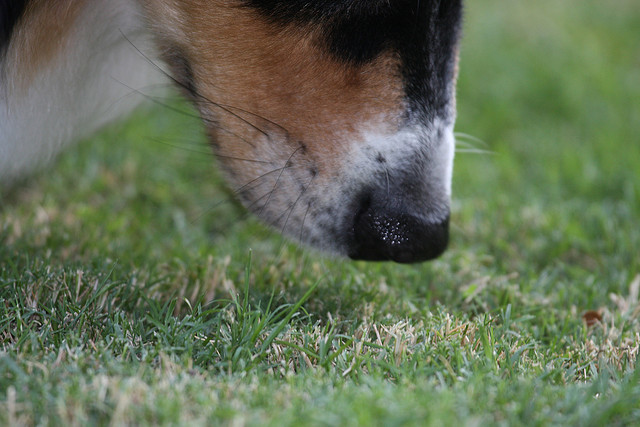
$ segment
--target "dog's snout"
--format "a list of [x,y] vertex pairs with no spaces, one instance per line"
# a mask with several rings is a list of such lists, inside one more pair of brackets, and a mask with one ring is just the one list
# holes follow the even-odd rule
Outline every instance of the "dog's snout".
[[375,261],[393,261],[401,263],[411,263],[429,260],[437,257],[442,254],[448,245],[449,235],[449,214],[442,220],[433,221],[428,218],[407,213],[400,209],[396,209],[385,206],[378,206],[369,200],[364,200],[355,218],[351,236],[349,255],[352,259]]

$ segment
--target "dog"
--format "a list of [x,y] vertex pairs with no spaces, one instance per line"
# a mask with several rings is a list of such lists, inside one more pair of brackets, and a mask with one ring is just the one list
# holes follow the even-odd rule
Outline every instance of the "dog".
[[315,248],[355,259],[412,263],[436,258],[446,249],[449,238],[450,196],[454,150],[455,94],[462,9],[460,0],[0,0],[0,181],[6,183],[48,161],[69,143],[86,136],[108,122],[125,114],[145,99],[144,90],[171,82],[196,106],[226,177],[243,204],[263,221],[287,235]]

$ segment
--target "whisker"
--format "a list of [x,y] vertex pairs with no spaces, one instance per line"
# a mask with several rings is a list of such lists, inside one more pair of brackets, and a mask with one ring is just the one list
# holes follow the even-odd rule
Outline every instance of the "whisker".
[[312,202],[308,202],[310,203],[307,203],[307,208],[303,217],[303,218],[300,229],[299,236],[299,243],[302,244],[303,242],[302,238],[304,230],[304,226],[306,219],[306,218],[311,207]]
[[123,82],[116,80],[116,81],[129,89],[134,93],[136,93],[144,97],[150,101],[169,110],[190,118],[194,118],[207,124],[216,129],[224,132],[239,139],[254,148],[256,147],[252,142],[233,132],[223,127],[213,120],[189,112],[173,106],[168,103],[161,100],[157,97],[151,96],[138,89],[132,87]]
[[282,170],[289,167],[285,165],[284,167],[274,169],[263,174],[251,180],[240,187],[233,191],[233,194],[238,195],[243,191],[247,190],[250,185],[267,176],[273,173],[278,172],[282,173]]
[[488,144],[483,140],[470,134],[465,133],[461,132],[454,132],[454,136],[457,142],[459,140],[464,140],[478,143],[486,147]]
[[215,154],[208,150],[198,150],[179,145],[162,139],[153,137],[150,137],[147,139],[153,142],[184,151],[201,155],[211,156]]
[[265,164],[271,164],[271,162],[261,160],[245,158],[228,155],[218,154],[220,153],[214,153],[208,150],[198,150],[194,149],[186,148],[177,144],[174,144],[159,138],[149,138],[151,141],[192,153],[203,155],[212,156],[219,158],[238,161],[254,163]]
[[[314,175],[304,187],[296,199],[291,206],[286,209],[274,222],[273,220],[273,225],[277,224],[285,213],[287,216],[282,227],[280,231],[280,240],[278,258],[280,259],[284,253],[285,243],[285,230],[290,218],[296,207],[298,203],[302,198],[306,192],[311,186],[316,176]],[[304,221],[308,212],[310,207],[310,203],[308,203],[305,212],[303,219],[302,226],[304,225]],[[302,232],[303,228],[301,227],[300,240],[302,236]]]
[[[280,173],[277,178],[274,184],[273,191],[272,189],[271,193],[272,195],[278,185],[283,173],[286,168],[290,167],[290,162],[293,157],[297,152],[303,148],[302,144],[297,149],[293,151],[286,161],[283,167],[281,168]],[[260,216],[262,213],[264,209],[268,204],[270,200],[271,196],[270,194],[269,199],[265,203],[258,214]]]
[[129,89],[130,89],[130,92],[123,95],[114,101],[113,104],[116,104],[127,98],[128,98],[134,95],[142,95],[148,97],[143,91],[153,90],[159,87],[164,88],[169,88],[174,87],[168,83],[160,83],[145,85],[140,88],[136,89],[119,80],[114,77],[111,77],[112,80],[116,82]]
[[470,154],[492,155],[493,155],[497,154],[496,153],[492,151],[477,149],[466,149],[462,148],[464,149],[457,149],[456,148],[455,153]]
[[492,155],[496,153],[491,150],[486,150],[479,148],[477,148],[472,144],[462,141],[456,141],[456,145],[455,150],[456,153],[462,153],[483,154]]
[[487,143],[481,139],[469,134],[458,132],[454,132],[455,142],[455,152],[458,153],[483,154],[495,154],[494,151],[477,147],[477,145],[488,147]]
[[[271,142],[271,135],[267,132],[251,122],[237,114],[232,112],[229,108],[225,107],[220,104],[210,100],[206,97],[198,92],[194,93],[202,100],[226,112],[232,116],[238,119],[252,128],[262,134]],[[245,140],[248,144],[255,148],[255,145]]]
[[313,182],[316,176],[312,176],[307,185],[303,187],[302,191],[300,193],[292,205],[288,208],[283,213],[275,222],[277,223],[284,214],[287,213],[287,216],[281,230],[281,234],[284,234],[286,227],[291,215],[295,209],[296,206]]
[[271,189],[261,196],[252,201],[249,205],[246,206],[247,210],[247,213],[251,211],[253,207],[257,205],[261,200],[265,198],[265,197],[270,198],[271,194],[273,193],[274,189]]
[[224,155],[216,153],[215,156],[219,158],[246,162],[262,164],[271,164],[271,162],[262,160],[243,158],[234,156]]
[[[269,195],[270,191],[269,191],[258,198],[244,209],[243,209],[234,217],[233,222],[240,222],[245,220],[252,216],[251,209],[253,206]],[[220,202],[199,216],[198,218],[200,218],[209,212],[226,203],[231,203],[232,199],[228,199]]]
[[[269,175],[274,173],[280,171],[281,168],[277,168],[260,175],[239,187],[231,191],[231,195],[238,196],[242,192],[246,190],[251,190],[256,187],[249,187],[253,184]],[[202,213],[193,218],[192,222],[195,222],[214,210],[223,205],[231,202],[231,198],[217,202],[205,209],[204,209]],[[273,189],[255,201],[257,202],[272,192]],[[247,206],[247,211],[244,212],[248,215],[248,210],[253,206],[253,202],[251,205]]]
[[282,126],[268,119],[237,107],[224,105],[216,102],[210,99],[181,82],[166,71],[155,62],[139,48],[121,31],[120,31],[122,35],[129,44],[144,58],[152,65],[171,80],[175,84],[200,99],[226,112],[264,135],[268,140],[272,140],[270,134],[253,123],[244,118],[230,109],[235,109],[260,118],[275,125],[284,131],[287,136],[290,133]]
[[216,103],[216,105],[235,110],[245,113],[260,119],[280,129],[285,135],[289,135],[289,131],[285,127],[278,123],[257,113],[244,109],[240,107],[222,104]]

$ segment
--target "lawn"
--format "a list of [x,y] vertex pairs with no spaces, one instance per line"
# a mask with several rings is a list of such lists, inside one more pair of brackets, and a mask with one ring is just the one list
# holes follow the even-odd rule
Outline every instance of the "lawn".
[[0,195],[0,424],[72,424],[389,425],[622,425],[640,423],[640,146],[640,12],[637,0],[508,2],[495,0],[474,0],[467,3],[458,100],[458,149],[453,184],[452,243],[445,255],[432,263],[405,266],[332,259],[289,243],[245,213],[222,182],[196,119],[159,105],[144,109],[64,154],[52,167]]

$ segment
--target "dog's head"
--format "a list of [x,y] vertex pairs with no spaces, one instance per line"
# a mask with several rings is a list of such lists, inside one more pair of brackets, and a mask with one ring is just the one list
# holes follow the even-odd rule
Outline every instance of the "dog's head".
[[413,262],[431,259],[442,253],[448,242],[449,205],[454,144],[455,86],[461,7],[461,0],[145,0],[147,12],[160,37],[162,52],[175,77],[199,109],[230,182],[245,206],[267,223],[296,239],[318,248],[358,259]]

